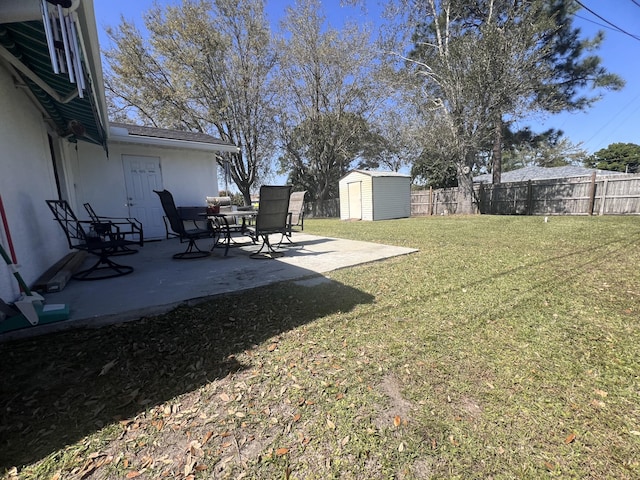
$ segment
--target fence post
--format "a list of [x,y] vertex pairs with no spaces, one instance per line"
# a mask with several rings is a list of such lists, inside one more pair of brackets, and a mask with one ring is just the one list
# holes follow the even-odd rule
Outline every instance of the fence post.
[[494,202],[495,184],[492,183],[491,186],[489,198],[489,214],[493,215],[495,213],[494,210]]
[[431,216],[433,215],[433,188],[431,185],[429,188],[429,196],[428,211],[428,215]]
[[599,212],[599,215],[604,215],[606,197],[608,185],[608,177],[605,177],[603,182],[601,200]]
[[596,183],[596,172],[594,171],[591,176],[590,183],[589,201],[588,208],[588,215],[592,216],[595,203]]

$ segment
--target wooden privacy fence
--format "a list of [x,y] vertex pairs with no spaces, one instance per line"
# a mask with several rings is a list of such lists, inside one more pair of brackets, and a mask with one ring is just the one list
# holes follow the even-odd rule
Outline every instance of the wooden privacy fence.
[[305,202],[305,217],[310,218],[317,217],[340,217],[340,211],[339,198],[336,198],[321,202]]
[[[640,214],[640,175],[616,175],[596,177],[595,174],[590,177],[538,180],[499,184],[481,184],[474,186],[477,211],[484,214],[533,215],[563,214],[568,215],[589,215]],[[411,216],[451,214],[456,213],[458,188],[450,188],[411,192]]]
[[411,193],[411,216],[438,215],[444,215],[456,212],[458,198],[458,187],[445,189],[432,189],[421,191],[415,191]]

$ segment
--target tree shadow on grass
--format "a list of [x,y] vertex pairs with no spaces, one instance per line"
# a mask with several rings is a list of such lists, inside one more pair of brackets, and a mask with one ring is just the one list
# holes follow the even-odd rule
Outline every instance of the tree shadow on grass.
[[2,388],[0,394],[0,472],[9,467],[32,464],[115,421],[132,417],[152,406],[161,404],[235,372],[252,366],[238,362],[236,355],[254,347],[270,338],[333,313],[349,311],[358,305],[373,302],[373,297],[363,292],[333,281],[327,281],[312,287],[304,287],[288,282],[261,288],[238,294],[221,296],[195,306],[181,307],[164,315],[145,318],[133,322],[92,329],[70,331],[0,345]]

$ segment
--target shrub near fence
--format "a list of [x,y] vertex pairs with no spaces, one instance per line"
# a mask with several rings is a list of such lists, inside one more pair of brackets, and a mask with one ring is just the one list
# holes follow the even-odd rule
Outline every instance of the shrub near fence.
[[[478,211],[483,214],[534,215],[564,214],[569,215],[591,215],[640,214],[640,175],[615,175],[598,177],[595,176],[498,184],[482,184],[474,186]],[[457,213],[457,188],[411,192],[411,216],[450,214]]]

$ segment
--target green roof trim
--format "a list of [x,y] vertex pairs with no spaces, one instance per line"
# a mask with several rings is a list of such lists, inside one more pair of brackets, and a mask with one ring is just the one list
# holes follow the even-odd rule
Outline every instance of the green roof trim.
[[[82,59],[86,87],[81,98],[77,93],[77,84],[71,83],[66,73],[55,74],[51,64],[43,23],[39,20],[4,24],[0,24],[0,45],[26,68],[16,68],[17,73],[25,84],[31,91],[57,129],[58,133],[72,141],[79,140],[101,145],[106,149],[106,131],[100,120],[92,87],[94,79],[89,78],[88,71],[84,63],[87,59]],[[30,71],[56,95],[56,99],[34,80],[26,71]]]

